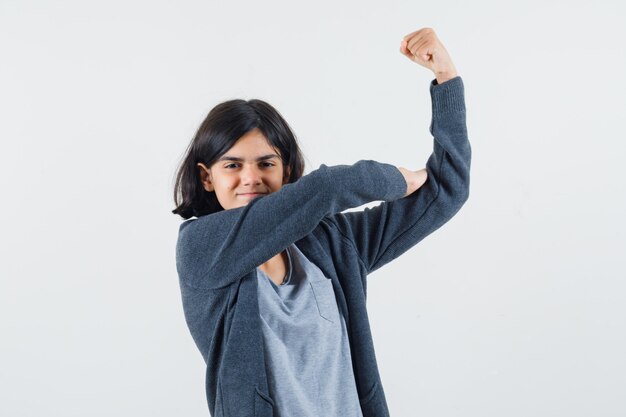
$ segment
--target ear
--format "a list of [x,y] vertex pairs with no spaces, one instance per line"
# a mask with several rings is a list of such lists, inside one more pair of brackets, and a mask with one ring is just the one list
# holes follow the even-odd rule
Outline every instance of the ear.
[[211,174],[210,169],[205,166],[204,164],[200,163],[197,164],[197,165],[199,169],[199,173],[201,182],[203,186],[206,191],[211,192],[215,190],[211,181]]
[[291,171],[291,166],[284,166],[283,185],[289,182],[289,179]]

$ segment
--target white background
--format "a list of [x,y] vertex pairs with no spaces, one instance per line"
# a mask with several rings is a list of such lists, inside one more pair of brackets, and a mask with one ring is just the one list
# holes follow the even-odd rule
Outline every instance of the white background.
[[368,307],[381,375],[392,416],[467,417],[626,416],[626,344],[625,223],[626,81],[624,5],[617,1],[471,1],[315,2],[273,1],[0,1],[0,189],[2,193],[0,264],[0,416],[208,416],[204,390],[204,363],[184,323],[173,250],[181,218],[171,214],[174,174],[185,149],[203,118],[216,103],[233,98],[261,98],[273,104],[292,125],[306,154],[307,173],[321,165],[373,159],[414,169],[423,167],[432,148],[429,85],[434,75],[398,53],[401,36],[423,27],[433,27],[451,55],[465,84],[469,134],[473,151],[470,199],[455,218],[400,258],[370,276]]

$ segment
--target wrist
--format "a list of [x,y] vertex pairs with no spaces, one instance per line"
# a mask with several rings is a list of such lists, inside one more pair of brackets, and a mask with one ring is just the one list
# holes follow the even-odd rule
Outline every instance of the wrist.
[[438,72],[434,75],[436,75],[436,79],[438,84],[441,84],[451,79],[456,77],[458,75],[456,71],[446,71],[444,72]]

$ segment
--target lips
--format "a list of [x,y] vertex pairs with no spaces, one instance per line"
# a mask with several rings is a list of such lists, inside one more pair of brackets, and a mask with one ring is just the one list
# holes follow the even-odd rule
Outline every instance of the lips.
[[266,194],[267,193],[260,193],[257,192],[253,193],[241,193],[238,195],[245,197],[255,197]]

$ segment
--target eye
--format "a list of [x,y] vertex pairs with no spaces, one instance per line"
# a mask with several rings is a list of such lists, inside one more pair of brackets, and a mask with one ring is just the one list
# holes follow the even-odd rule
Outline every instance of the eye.
[[227,168],[227,169],[236,167],[239,164],[235,163],[232,163],[227,165],[223,168]]
[[265,167],[270,167],[275,165],[274,163],[270,162],[262,162],[262,164],[261,165]]

